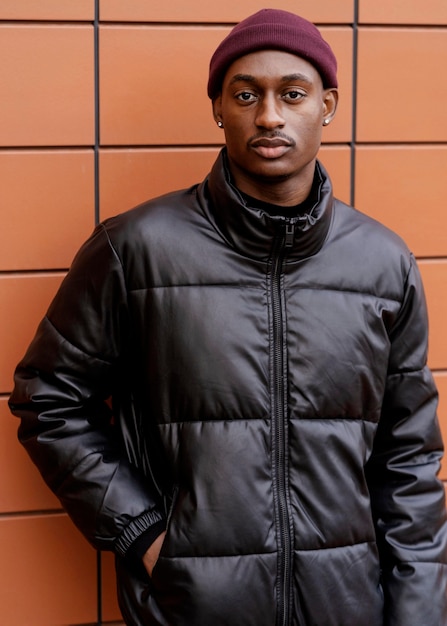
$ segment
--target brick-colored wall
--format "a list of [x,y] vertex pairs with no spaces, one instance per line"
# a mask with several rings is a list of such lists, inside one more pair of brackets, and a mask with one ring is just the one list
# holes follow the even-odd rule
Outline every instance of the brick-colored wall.
[[[77,248],[90,233],[96,221],[126,209],[147,198],[201,180],[219,149],[222,135],[213,122],[206,90],[208,57],[232,24],[267,4],[260,0],[227,0],[223,3],[195,0],[0,0],[0,414],[0,623],[22,626],[52,626],[108,622],[121,619],[115,599],[112,556],[96,554],[73,527],[16,441],[17,422],[6,409],[14,370]],[[297,11],[320,26],[339,58],[341,101],[336,121],[325,131],[321,157],[331,173],[337,195],[392,227],[404,237],[418,258],[425,282],[430,316],[430,363],[441,391],[440,418],[447,439],[447,213],[444,202],[447,171],[447,121],[445,110],[447,95],[447,3],[443,0],[269,0],[268,6]],[[447,482],[447,462],[441,475]]]

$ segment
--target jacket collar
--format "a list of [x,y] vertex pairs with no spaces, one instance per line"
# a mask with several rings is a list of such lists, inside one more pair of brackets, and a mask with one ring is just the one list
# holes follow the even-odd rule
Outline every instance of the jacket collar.
[[270,258],[273,247],[280,237],[285,236],[286,228],[292,233],[289,247],[285,248],[288,261],[298,260],[316,254],[323,244],[327,235],[332,217],[333,199],[331,181],[322,166],[318,161],[316,175],[319,180],[316,203],[303,215],[289,217],[268,214],[264,210],[247,206],[238,190],[231,182],[228,168],[226,164],[226,149],[224,148],[220,153],[209,175],[199,187],[199,200],[210,221],[214,223],[228,244],[244,255],[266,261]]

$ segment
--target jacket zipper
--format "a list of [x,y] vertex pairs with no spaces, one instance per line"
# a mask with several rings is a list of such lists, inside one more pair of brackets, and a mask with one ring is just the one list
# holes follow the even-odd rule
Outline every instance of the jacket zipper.
[[276,516],[278,521],[278,534],[280,543],[278,551],[278,585],[277,596],[278,608],[276,626],[286,626],[290,624],[292,597],[292,537],[289,519],[287,464],[288,465],[287,403],[287,389],[285,372],[284,343],[283,299],[281,289],[284,255],[285,248],[289,248],[293,244],[294,224],[288,222],[284,234],[277,238],[272,254],[271,289],[270,293],[271,297],[273,335],[272,356],[272,442],[274,487]]

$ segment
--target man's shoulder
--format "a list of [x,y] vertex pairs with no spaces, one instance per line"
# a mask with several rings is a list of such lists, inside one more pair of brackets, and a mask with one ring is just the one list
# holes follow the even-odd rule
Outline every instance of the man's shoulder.
[[365,213],[361,210],[345,203],[335,198],[334,207],[334,218],[336,222],[337,230],[346,235],[352,233],[354,239],[360,240],[358,242],[368,241],[370,245],[377,245],[383,247],[385,243],[389,249],[394,249],[397,251],[407,253],[409,250],[407,244],[399,234],[372,216]]
[[177,190],[148,200],[128,210],[106,219],[101,223],[111,241],[117,245],[131,241],[135,242],[139,239],[156,238],[163,235],[168,237],[170,232],[175,230],[178,232],[188,224],[198,218],[197,184],[189,188]]
[[167,211],[170,214],[179,212],[179,216],[182,211],[186,210],[194,201],[196,193],[197,185],[184,189],[180,189],[152,198],[150,198],[133,207],[104,220],[104,225],[107,229],[110,227],[118,227],[122,228],[129,227],[138,227],[147,220],[155,220],[159,217],[165,216]]

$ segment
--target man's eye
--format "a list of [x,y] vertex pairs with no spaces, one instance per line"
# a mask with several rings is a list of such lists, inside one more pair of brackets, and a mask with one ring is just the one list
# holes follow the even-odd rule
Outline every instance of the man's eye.
[[250,102],[254,100],[255,98],[254,94],[253,94],[249,92],[242,92],[236,95],[237,99],[242,101],[245,102]]
[[291,90],[285,94],[285,97],[293,101],[297,101],[303,98],[304,98],[304,94],[302,92],[295,90]]

